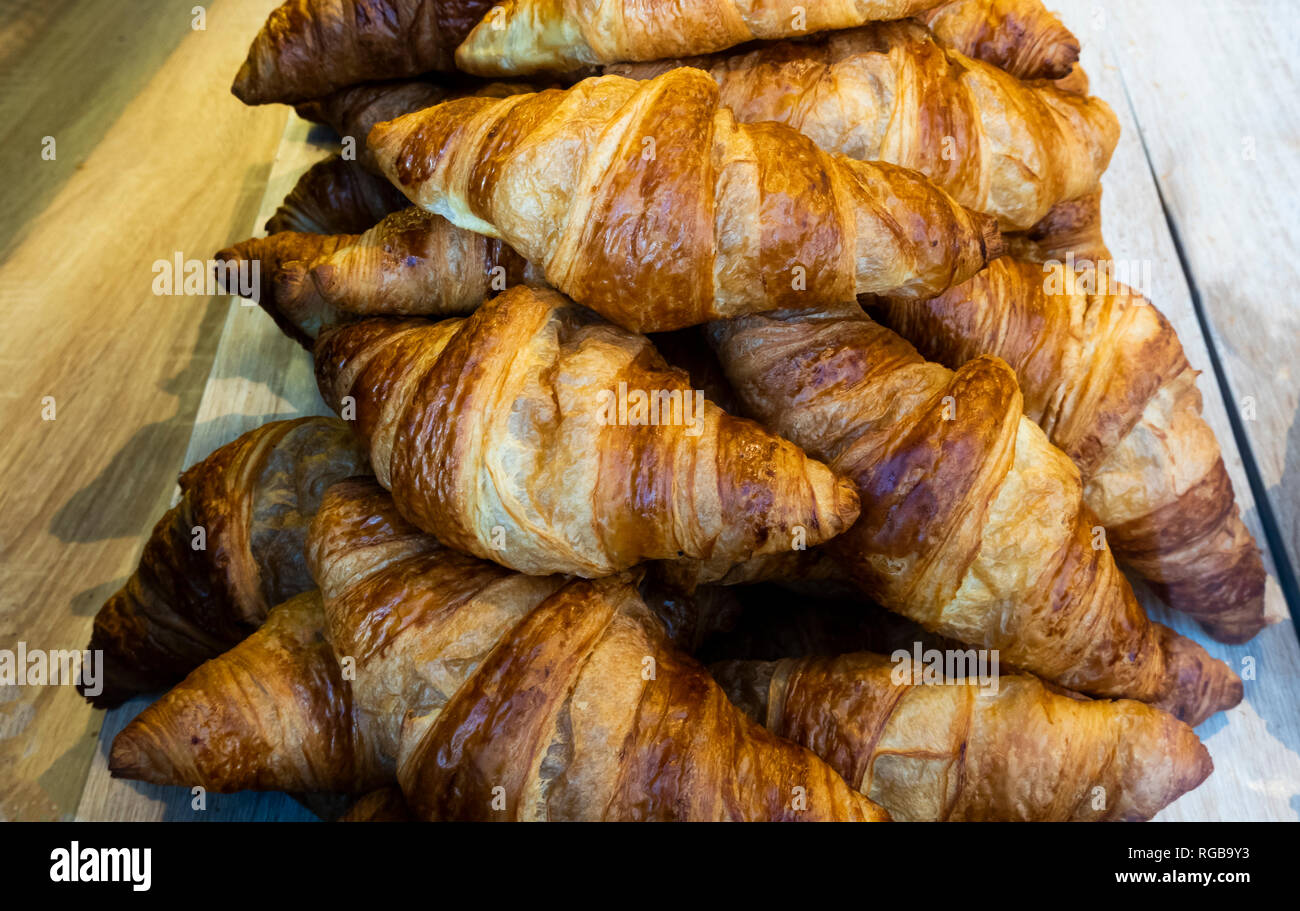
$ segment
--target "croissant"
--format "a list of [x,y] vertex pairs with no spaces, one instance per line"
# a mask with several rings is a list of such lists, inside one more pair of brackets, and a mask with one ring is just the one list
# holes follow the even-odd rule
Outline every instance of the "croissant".
[[718,100],[718,87],[705,73],[683,67],[642,83],[611,75],[583,81],[573,88],[498,99],[460,99],[374,127],[369,145],[386,174],[414,203],[464,228],[500,238],[544,271],[547,282],[615,322],[637,331],[666,331],[748,311],[837,301],[868,289],[903,297],[925,297],[968,277],[1001,248],[994,220],[965,210],[913,171],[830,156],[794,130],[775,124],[738,124]]
[[[462,86],[440,85],[424,80],[401,80],[396,82],[371,83],[347,87],[324,97],[296,105],[296,112],[305,119],[330,126],[342,137],[353,139],[356,144],[357,162],[368,171],[379,174],[380,170],[365,142],[374,125],[435,105],[449,99],[469,95],[485,97],[504,97],[533,89],[525,84],[494,83],[478,86]],[[396,192],[385,180],[384,185]]]
[[362,716],[375,722],[381,746],[398,758],[398,780],[413,815],[423,819],[680,820],[880,820],[888,817],[809,752],[769,734],[733,707],[705,671],[669,645],[660,626],[625,576],[590,581],[520,575],[444,548],[403,521],[391,499],[372,481],[350,480],[331,488],[313,524],[308,555],[324,596],[329,637],[337,655],[355,659],[353,693]]
[[356,146],[356,162],[369,172],[380,173],[364,142],[374,124],[432,106],[459,94],[445,86],[418,79],[348,86],[323,97],[298,104],[295,109],[297,114],[304,119],[329,126],[341,137],[352,139]]
[[369,449],[378,481],[392,491],[404,516],[448,545],[534,575],[560,572],[592,577],[614,574],[642,561],[693,557],[722,571],[750,556],[818,544],[850,526],[857,514],[854,485],[750,421],[731,417],[690,389],[685,374],[667,366],[646,339],[613,326],[554,292],[519,286],[485,304],[467,319],[438,322],[367,320],[323,333],[315,348],[319,387],[326,401],[339,413],[355,412],[355,429]]
[[406,198],[385,179],[367,172],[356,163],[336,156],[316,163],[302,175],[265,227],[268,234],[291,232],[328,235],[362,233],[389,213],[409,207]]
[[943,0],[822,0],[816,3],[770,0],[760,4],[735,0],[681,0],[671,3],[651,3],[617,0],[505,0],[484,17],[456,50],[455,61],[460,69],[481,76],[577,72],[593,65],[711,53],[751,41],[803,36],[825,30],[850,28],[870,22],[904,18],[936,6]]
[[927,25],[942,44],[961,53],[990,63],[1021,79],[1061,79],[1069,74],[1079,58],[1080,43],[1068,28],[1038,0],[954,0],[917,14],[916,18]]
[[1071,255],[1080,269],[1091,264],[1109,262],[1113,259],[1102,235],[1101,226],[1101,189],[1099,185],[1095,190],[1078,198],[1058,203],[1038,222],[1027,231],[1004,235],[1008,256],[1040,263],[1052,261],[1066,263]]
[[1205,780],[1212,770],[1210,755],[1189,726],[1165,713],[1132,699],[1089,701],[1051,691],[1031,675],[1001,674],[993,687],[969,678],[948,679],[941,685],[918,684],[891,659],[866,652],[840,656],[716,664],[711,671],[733,701],[774,733],[812,749],[861,792],[887,809],[895,819],[910,821],[1144,821]]
[[325,327],[346,320],[347,315],[330,300],[319,294],[305,279],[309,265],[357,241],[355,235],[328,235],[290,231],[244,241],[216,253],[214,257],[217,284],[224,294],[243,294],[247,289],[242,284],[232,287],[229,280],[247,266],[255,265],[257,270],[256,302],[286,335],[309,349],[320,331]]
[[490,294],[525,281],[541,282],[534,269],[504,243],[457,227],[441,217],[410,206],[389,215],[360,235],[325,236],[290,233],[245,241],[216,254],[217,262],[259,262],[259,304],[287,334],[309,349],[323,328],[365,315],[386,314],[438,316],[469,313]]
[[1242,522],[1215,435],[1203,420],[1196,376],[1169,321],[1143,297],[1102,275],[1100,293],[1085,293],[1089,277],[1062,265],[1054,272],[1031,262],[1002,257],[969,282],[923,304],[882,302],[879,311],[886,324],[919,343],[924,355],[954,366],[986,352],[1005,358],[1021,380],[1026,415],[1043,426],[1052,442],[1075,462],[1084,480],[1084,495],[1118,557],[1147,579],[1167,604],[1195,616],[1212,636],[1224,642],[1245,643],[1263,628],[1266,575],[1257,546]]
[[944,636],[1000,652],[1002,661],[1076,691],[1150,702],[1193,724],[1242,698],[1242,681],[1225,665],[1210,658],[1199,645],[1146,618],[1084,502],[1078,470],[1023,413],[1023,399],[1010,366],[995,357],[978,357],[954,372],[925,360],[906,342],[850,304],[837,309],[748,316],[709,327],[716,351],[749,414],[855,480],[863,497],[860,521],[828,546],[867,595]]
[[1090,88],[1090,80],[1086,73],[1081,66],[1076,64],[1067,75],[1057,79],[1051,80],[1051,84],[1061,91],[1079,95],[1088,96]]
[[360,793],[394,781],[393,758],[382,756],[358,715],[349,683],[324,636],[324,610],[319,592],[311,589],[270,610],[262,627],[229,651],[207,661],[125,727],[113,741],[108,764],[113,776],[167,785],[201,786],[214,793],[247,790]]
[[308,522],[326,486],[342,478],[367,471],[365,455],[343,422],[322,417],[269,423],[225,445],[180,475],[181,499],[157,523],[130,580],[97,612],[89,649],[103,651],[103,688],[99,694],[85,694],[96,707],[113,707],[135,694],[171,686],[204,661],[235,645],[260,625],[270,606],[313,587],[302,553]]
[[273,11],[252,43],[231,90],[245,104],[296,103],[325,96],[341,88],[365,82],[409,77],[432,71],[454,71],[453,50],[492,6],[492,0],[287,0]]
[[865,161],[879,160],[918,170],[968,208],[996,216],[1003,230],[1029,230],[1056,204],[1094,191],[1119,139],[1118,119],[1104,101],[1064,91],[1049,83],[1026,84],[995,67],[944,49],[925,28],[914,22],[891,22],[823,35],[810,40],[762,46],[749,52],[613,67],[608,71],[645,79],[681,63],[704,70],[719,84],[721,101],[742,122],[778,121],[802,132],[828,152]]

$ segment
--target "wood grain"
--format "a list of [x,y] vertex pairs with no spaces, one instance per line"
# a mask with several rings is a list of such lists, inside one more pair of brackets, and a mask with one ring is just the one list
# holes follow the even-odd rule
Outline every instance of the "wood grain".
[[[213,365],[195,419],[184,462],[188,466],[249,430],[270,421],[306,415],[330,413],[317,392],[310,354],[280,332],[261,309],[238,298],[226,299],[226,315]],[[144,696],[107,713],[76,818],[88,820],[230,820],[315,819],[307,809],[281,794],[210,795],[206,808],[195,811],[188,791],[110,778],[106,761],[113,737],[152,700]],[[329,153],[329,148],[312,143],[310,125],[290,114],[254,225],[263,225],[306,169]],[[250,226],[248,233],[263,233]]]
[[[140,4],[134,0],[47,0],[6,6],[0,17],[1,189],[5,215],[0,242],[0,308],[5,316],[0,355],[7,379],[0,389],[0,589],[0,647],[80,649],[88,642],[92,615],[131,570],[147,533],[171,495],[216,347],[227,300],[205,297],[157,297],[151,291],[153,262],[177,252],[204,259],[252,222],[282,129],[285,110],[244,108],[227,90],[249,41],[276,0],[212,0],[205,32],[191,31],[190,0]],[[76,810],[102,718],[69,687],[0,687],[0,819],[68,819]],[[42,160],[40,139],[55,136],[57,159]],[[55,420],[41,420],[44,396],[54,396]]]

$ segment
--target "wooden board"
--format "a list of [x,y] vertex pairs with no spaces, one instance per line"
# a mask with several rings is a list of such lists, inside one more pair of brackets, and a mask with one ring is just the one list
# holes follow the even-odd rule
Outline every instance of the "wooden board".
[[[1300,646],[1279,587],[1271,577],[1268,596],[1270,614],[1279,621],[1246,646],[1228,647],[1208,640],[1193,623],[1166,610],[1143,592],[1143,601],[1154,616],[1206,645],[1210,652],[1241,669],[1248,658],[1255,668],[1254,678],[1246,681],[1246,701],[1234,710],[1216,716],[1197,729],[1213,756],[1217,769],[1204,786],[1167,808],[1158,818],[1177,820],[1300,819]],[[1117,258],[1150,262],[1153,276],[1152,297],[1178,329],[1192,364],[1208,371],[1211,360],[1147,158],[1132,107],[1128,103],[1122,61],[1118,57],[1113,22],[1104,30],[1091,29],[1092,4],[1070,2],[1062,13],[1085,41],[1084,63],[1093,79],[1094,92],[1110,101],[1123,124],[1123,137],[1105,181],[1106,237]],[[321,413],[323,407],[311,379],[309,357],[281,335],[260,311],[233,301],[187,457],[193,461],[262,421],[299,414]],[[139,700],[108,715],[78,814],[83,818],[199,818],[188,807],[188,792],[111,781],[103,759],[112,736],[143,703]],[[1259,516],[1232,431],[1224,400],[1212,373],[1200,378],[1207,420],[1216,431],[1248,525],[1264,545]],[[291,178],[321,153],[308,140],[304,124],[290,120],[258,226],[293,182]],[[235,795],[220,803],[225,818],[301,818],[304,812],[295,804],[261,795]],[[1273,555],[1265,550],[1266,563],[1274,573]]]
[[[191,30],[193,2],[182,0],[10,0],[0,11],[0,358],[6,375],[0,393],[0,648],[84,649],[94,614],[133,569],[144,541],[163,508],[183,457],[215,351],[227,301],[217,296],[156,297],[152,287],[154,261],[179,253],[203,259],[246,228],[256,211],[284,124],[284,108],[247,108],[230,95],[228,85],[256,29],[278,0],[205,0],[208,30]],[[0,687],[0,820],[71,819],[76,812],[102,719],[70,686]],[[41,157],[44,136],[55,139],[53,161]],[[55,400],[55,420],[42,420],[45,396]]]

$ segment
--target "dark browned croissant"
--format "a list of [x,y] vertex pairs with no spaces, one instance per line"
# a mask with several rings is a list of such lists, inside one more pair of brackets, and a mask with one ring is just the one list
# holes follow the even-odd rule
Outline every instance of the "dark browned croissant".
[[491,83],[484,85],[443,85],[421,79],[365,84],[344,88],[325,97],[297,105],[295,110],[302,118],[331,126],[341,137],[354,143],[357,162],[369,171],[381,173],[366,143],[371,129],[378,123],[426,108],[451,98],[472,95],[484,97],[502,97],[534,89],[524,84]]
[[1194,615],[1215,638],[1234,643],[1251,639],[1264,625],[1265,572],[1257,546],[1241,519],[1216,438],[1202,417],[1196,378],[1174,330],[1157,308],[1106,273],[1078,272],[1061,263],[1047,269],[1036,263],[1003,257],[968,282],[929,302],[880,303],[881,317],[935,360],[955,367],[985,352],[1001,356],[1015,369],[1024,393],[1024,410],[1077,465],[1084,479],[1084,495],[1118,557],[1147,579],[1169,605]]
[[390,214],[362,234],[329,236],[287,233],[245,241],[216,254],[217,262],[258,262],[260,275],[258,304],[270,314],[285,333],[309,348],[324,327],[373,314],[441,316],[471,312],[488,296],[522,282],[540,282],[535,270],[501,241],[455,227],[444,218],[410,207]]
[[1080,42],[1064,24],[1038,0],[953,0],[918,14],[916,18],[927,25],[941,43],[968,56],[991,63],[1022,79],[1031,80],[1045,79],[1056,80],[1067,76],[1079,58]]
[[460,98],[374,127],[369,142],[383,170],[416,204],[464,228],[500,238],[545,272],[545,281],[620,325],[640,331],[664,331],[745,312],[837,302],[867,291],[923,298],[970,276],[1001,249],[993,219],[967,210],[912,170],[830,155],[795,130],[776,124],[742,124],[720,103],[717,84],[699,69],[679,68],[642,83],[613,75],[587,80],[570,89],[492,99]]
[[996,216],[1004,230],[1029,230],[1057,204],[1095,191],[1119,138],[1119,122],[1105,101],[1062,90],[1051,83],[1025,83],[997,68],[946,49],[922,26],[914,22],[891,22],[794,41],[764,45],[750,51],[613,67],[608,71],[645,79],[682,64],[706,70],[719,85],[721,101],[742,122],[776,121],[798,129],[828,152],[865,161],[885,161],[920,171],[967,208]]
[[408,207],[409,203],[401,193],[386,180],[363,169],[358,163],[335,156],[317,163],[305,172],[264,228],[270,234],[297,232],[323,235],[358,234],[368,229],[388,214]]
[[273,11],[253,42],[231,90],[245,104],[296,103],[324,96],[341,88],[367,82],[411,77],[432,71],[454,70],[453,51],[493,4],[491,0],[288,0]]
[[828,546],[871,598],[943,635],[1001,653],[1001,660],[1074,690],[1150,702],[1193,724],[1241,700],[1243,684],[1227,666],[1210,658],[1198,644],[1148,620],[1114,561],[1095,517],[1085,506],[1078,470],[1023,413],[1023,399],[1010,366],[995,357],[978,357],[954,372],[925,360],[906,342],[850,304],[835,310],[752,315],[709,327],[720,359],[750,414],[856,480],[862,495],[862,514],[855,526]]
[[913,666],[866,652],[835,657],[813,657],[766,662],[726,662],[711,669],[732,700],[773,732],[810,748],[833,766],[850,783],[902,821],[1132,821],[1147,820],[1178,797],[1199,785],[1212,771],[1211,757],[1189,726],[1158,709],[1130,700],[1087,700],[1052,691],[1032,675],[1002,673],[998,676],[942,678],[933,683],[919,683]]
[[95,706],[111,707],[136,694],[170,686],[203,662],[241,641],[261,624],[271,606],[313,587],[303,556],[307,525],[326,486],[342,478],[367,471],[365,455],[343,422],[322,417],[269,423],[222,447],[180,475],[181,500],[158,521],[131,578],[97,613],[89,649],[103,651],[103,690],[87,696]]
[[345,87],[326,96],[297,105],[295,111],[306,120],[331,126],[344,140],[351,140],[355,149],[357,163],[369,171],[380,173],[366,144],[366,139],[375,124],[434,105],[461,93],[427,80],[399,80],[394,82],[368,83]]
[[561,571],[591,578],[616,573],[646,560],[699,559],[721,573],[749,556],[813,546],[848,528],[858,512],[854,485],[751,421],[731,417],[690,387],[686,374],[668,367],[644,337],[620,329],[553,292],[518,286],[486,303],[469,318],[442,322],[367,320],[323,333],[315,349],[320,390],[333,409],[355,420],[356,431],[367,443],[378,480],[392,491],[404,516],[451,546],[535,575]]

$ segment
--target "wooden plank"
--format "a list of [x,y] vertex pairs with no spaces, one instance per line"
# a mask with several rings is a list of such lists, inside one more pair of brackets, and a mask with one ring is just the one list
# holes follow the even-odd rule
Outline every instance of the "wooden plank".
[[[243,433],[269,421],[329,412],[317,392],[309,353],[281,333],[261,309],[238,298],[231,298],[212,369],[196,417],[185,460],[188,466]],[[314,815],[286,796],[277,794],[210,795],[205,811],[193,811],[188,790],[113,779],[108,773],[107,758],[113,737],[152,700],[140,697],[106,714],[77,814],[80,820],[224,820],[315,819]],[[293,115],[289,116],[260,210],[250,234],[262,234],[260,229],[306,169],[329,153],[327,147],[311,142],[310,125]]]
[[[0,309],[4,315],[0,361],[6,371],[0,405],[0,648],[81,649],[89,639],[92,614],[130,572],[153,523],[166,506],[216,347],[225,298],[154,296],[152,263],[180,251],[187,257],[205,257],[248,223],[258,204],[285,117],[284,110],[246,108],[230,96],[227,88],[255,30],[277,0],[211,0],[206,31],[191,30],[192,2],[159,1],[144,14],[138,0],[30,0],[0,13]],[[69,687],[0,687],[0,819],[70,819],[77,807],[101,718]],[[55,420],[41,420],[45,396],[55,399]],[[44,136],[55,138],[54,160],[41,158]]]
[[[1199,381],[1206,419],[1218,437],[1244,519],[1263,549],[1270,576],[1267,595],[1269,616],[1277,621],[1247,645],[1231,647],[1211,641],[1194,623],[1162,607],[1147,592],[1140,592],[1151,615],[1201,643],[1213,654],[1241,671],[1244,662],[1255,664],[1255,680],[1247,680],[1244,704],[1211,719],[1197,729],[1214,759],[1216,771],[1206,783],[1165,810],[1157,819],[1186,820],[1300,819],[1300,642],[1290,621],[1254,501],[1220,390],[1210,370],[1210,355],[1193,306],[1192,299],[1143,148],[1144,119],[1135,117],[1127,97],[1157,97],[1163,78],[1174,79],[1189,66],[1185,58],[1176,71],[1138,81],[1126,74],[1125,43],[1109,9],[1099,18],[1092,0],[1057,0],[1052,5],[1083,42],[1083,64],[1091,79],[1092,92],[1112,104],[1124,130],[1111,165],[1103,180],[1103,224],[1106,239],[1116,259],[1150,266],[1152,299],[1177,329],[1191,364],[1204,372]],[[1233,67],[1252,68],[1252,63],[1236,56],[1227,58]],[[1243,243],[1264,242],[1264,238],[1254,233],[1243,237]],[[1184,10],[1175,16],[1196,20],[1196,13]],[[1294,343],[1295,333],[1283,337]]]
[[[1274,515],[1292,577],[1300,565],[1300,373],[1294,362],[1300,331],[1300,227],[1296,188],[1300,179],[1300,67],[1300,15],[1293,0],[1148,0],[1135,8],[1115,3],[1109,29],[1135,113],[1142,125],[1147,154],[1199,296],[1233,399]],[[1293,610],[1300,594],[1291,583]]]

